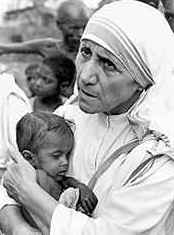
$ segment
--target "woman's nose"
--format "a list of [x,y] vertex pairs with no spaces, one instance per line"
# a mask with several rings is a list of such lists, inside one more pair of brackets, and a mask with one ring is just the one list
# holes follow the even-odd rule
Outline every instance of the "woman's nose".
[[86,62],[83,66],[83,68],[80,74],[80,78],[78,79],[82,80],[80,81],[86,84],[95,85],[97,82],[97,67],[96,63],[92,61],[90,61]]

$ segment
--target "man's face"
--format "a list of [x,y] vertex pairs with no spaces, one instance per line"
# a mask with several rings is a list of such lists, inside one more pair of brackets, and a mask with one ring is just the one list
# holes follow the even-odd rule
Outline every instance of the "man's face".
[[[77,53],[80,44],[80,40],[88,19],[84,12],[79,12],[77,8],[77,12],[73,11],[75,9],[72,9],[72,12],[66,13],[66,15],[59,20],[57,20],[57,24],[60,29],[62,32],[64,40],[65,45],[67,46],[70,51],[76,51]],[[70,9],[69,10],[70,12]]]
[[91,41],[87,40],[83,40],[81,44],[77,58],[76,64],[77,70],[77,77],[79,104],[80,108],[85,112],[90,113],[100,113],[98,112],[113,114],[119,114],[127,102],[133,97],[139,86],[132,78],[128,71],[121,65],[118,59],[105,49]]
[[73,142],[66,140],[68,139],[64,136],[60,137],[55,131],[48,131],[46,134],[42,144],[41,145],[37,153],[39,168],[40,168],[46,171],[50,176],[54,177],[54,179],[58,181],[62,179],[62,176],[64,176],[68,169],[69,159],[69,155],[72,149]]

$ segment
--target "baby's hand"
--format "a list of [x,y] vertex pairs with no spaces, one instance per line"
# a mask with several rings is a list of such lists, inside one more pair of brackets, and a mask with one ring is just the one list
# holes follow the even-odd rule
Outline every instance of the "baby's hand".
[[76,209],[77,203],[79,199],[79,189],[77,188],[73,188],[71,187],[67,189],[60,195],[59,202],[60,203],[69,208],[71,208]]
[[91,215],[95,208],[97,204],[98,200],[96,196],[93,192],[93,191],[88,188],[85,184],[79,184],[79,192],[80,190],[79,200],[77,206],[77,210],[81,211],[88,215]]

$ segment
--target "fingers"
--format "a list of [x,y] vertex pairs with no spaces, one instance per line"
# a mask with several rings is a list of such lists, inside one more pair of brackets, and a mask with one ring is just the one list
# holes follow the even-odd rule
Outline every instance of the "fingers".
[[96,206],[98,201],[95,195],[92,195],[94,196],[83,198],[83,199],[80,203],[81,207],[84,209],[85,213],[89,215],[90,213],[91,215],[94,210]]
[[86,213],[87,211],[87,215],[88,214],[92,213],[93,209],[93,206],[90,200],[88,199],[84,200],[81,202],[81,204],[82,206],[85,211]]

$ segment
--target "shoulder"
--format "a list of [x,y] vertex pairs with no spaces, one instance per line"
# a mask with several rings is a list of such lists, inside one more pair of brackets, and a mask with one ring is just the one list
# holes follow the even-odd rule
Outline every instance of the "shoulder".
[[126,159],[125,162],[125,166],[127,163],[127,167],[129,167],[129,173],[127,178],[126,183],[131,184],[136,184],[140,182],[146,181],[161,180],[168,179],[171,177],[174,181],[174,160],[172,156],[169,153],[168,149],[164,146],[160,146],[160,143],[156,143],[156,141],[154,140],[149,140],[140,144],[136,147],[128,154]]

